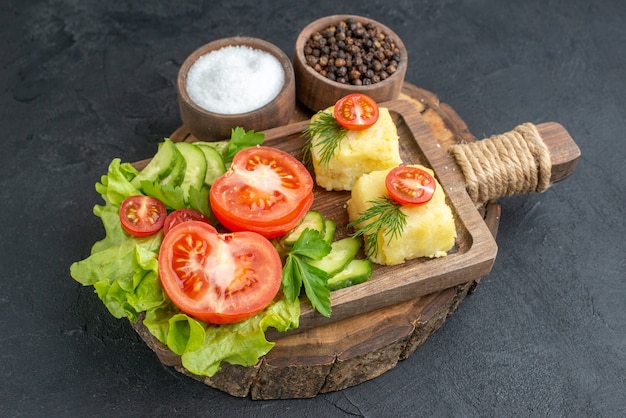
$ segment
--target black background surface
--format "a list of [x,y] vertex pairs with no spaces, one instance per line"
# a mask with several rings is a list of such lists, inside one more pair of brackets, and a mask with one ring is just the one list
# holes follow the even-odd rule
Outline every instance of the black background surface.
[[[0,205],[0,416],[412,416],[624,416],[626,412],[626,277],[625,232],[626,3],[620,0],[591,2],[585,0],[537,1],[324,1],[308,2],[257,0],[153,2],[76,0],[34,1],[6,0],[0,7]],[[315,18],[338,13],[364,14],[392,28],[405,42],[410,57],[406,81],[433,92],[455,109],[478,138],[505,132],[524,122],[557,121],[566,127],[583,152],[575,174],[544,193],[504,198],[498,239],[499,251],[493,270],[439,331],[406,360],[379,378],[348,389],[303,400],[256,401],[235,398],[166,369],[126,322],[114,319],[90,288],[84,288],[69,277],[69,264],[87,256],[92,243],[103,236],[102,226],[91,210],[100,200],[93,187],[114,156],[130,162],[151,156],[160,140],[180,126],[174,82],[179,67],[188,54],[210,40],[237,35],[260,37],[280,46],[290,57],[298,31]]]

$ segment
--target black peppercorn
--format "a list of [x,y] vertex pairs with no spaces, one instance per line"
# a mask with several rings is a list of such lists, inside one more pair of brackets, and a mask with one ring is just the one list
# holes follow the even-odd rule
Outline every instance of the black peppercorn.
[[340,83],[349,83],[353,85],[370,85],[384,80],[397,71],[398,66],[402,57],[395,41],[377,28],[375,24],[371,22],[364,25],[353,18],[348,18],[311,35],[305,44],[304,51],[307,64],[324,77]]

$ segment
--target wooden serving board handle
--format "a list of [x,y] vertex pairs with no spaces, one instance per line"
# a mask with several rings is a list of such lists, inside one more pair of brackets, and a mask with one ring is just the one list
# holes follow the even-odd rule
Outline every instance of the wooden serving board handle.
[[449,150],[454,157],[465,177],[466,187],[471,198],[477,206],[482,206],[488,201],[514,194],[529,192],[542,192],[552,184],[570,176],[574,171],[581,153],[577,145],[564,127],[557,122],[547,122],[536,125],[529,123],[521,125],[509,132],[478,141],[453,145]]
[[536,126],[540,135],[549,150],[552,162],[551,181],[553,183],[559,182],[570,176],[574,171],[581,155],[581,151],[565,128],[560,124],[556,122],[545,122]]

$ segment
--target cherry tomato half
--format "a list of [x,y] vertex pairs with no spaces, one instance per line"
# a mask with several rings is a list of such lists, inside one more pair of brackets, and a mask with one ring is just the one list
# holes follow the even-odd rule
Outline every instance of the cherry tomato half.
[[210,190],[210,203],[214,214],[223,226],[232,231],[254,231],[268,238],[272,238],[283,235],[295,227],[313,203],[313,179],[302,163],[288,153],[271,147],[258,146],[245,149],[237,153],[228,172],[216,179]]
[[355,93],[356,94],[350,94],[338,100],[334,107],[334,116],[340,125],[349,130],[363,130],[373,125],[379,119],[379,109],[377,103],[367,95]]
[[407,166],[400,166],[391,170],[386,177],[386,187],[391,197],[398,203],[407,205],[416,204],[422,204],[428,202],[433,196],[436,186],[436,182],[430,173],[417,167]]
[[[168,215],[163,225],[163,229],[165,236],[174,226],[183,222],[192,221],[201,221],[210,224],[210,222],[203,214],[196,210],[188,208],[184,208],[175,210]],[[213,228],[216,233],[218,232]]]
[[174,226],[164,238],[160,250],[158,260],[160,281],[166,293],[173,303],[188,315],[209,323],[222,324],[238,322],[250,317],[264,309],[276,295],[280,287],[282,274],[282,265],[277,251],[268,240],[256,233],[246,231],[226,234],[217,234],[209,224],[199,221],[189,221]]
[[167,215],[166,206],[159,200],[149,196],[137,195],[126,198],[121,204],[119,214],[122,227],[130,234],[139,237],[153,234],[157,232],[162,228]]

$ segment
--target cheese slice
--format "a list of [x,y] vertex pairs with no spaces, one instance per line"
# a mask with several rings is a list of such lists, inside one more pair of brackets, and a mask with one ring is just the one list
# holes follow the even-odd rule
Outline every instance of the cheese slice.
[[[400,264],[408,260],[420,257],[438,257],[445,256],[450,249],[454,246],[456,237],[456,230],[454,218],[452,211],[446,203],[445,193],[439,182],[435,179],[437,184],[434,194],[430,201],[422,205],[407,205],[400,208],[407,215],[407,224],[401,236],[391,239],[385,236],[382,230],[378,237],[378,253],[370,257],[371,261],[383,265],[391,265]],[[355,184],[351,192],[351,197],[347,204],[348,215],[351,222],[355,221],[366,210],[372,205],[371,200],[385,196],[389,196],[385,184],[386,175],[390,170],[371,172],[361,177]],[[420,165],[414,165],[431,173],[434,171]]]
[[[332,157],[328,163],[324,165],[320,164],[321,156],[320,138],[316,136],[311,139],[311,155],[317,184],[329,191],[351,190],[357,179],[364,174],[397,166],[402,163],[399,148],[399,138],[396,127],[387,108],[379,108],[379,118],[375,124],[368,128],[360,131],[349,130]],[[324,111],[332,114],[334,106],[331,106]],[[312,117],[311,122],[319,118],[319,113]]]

